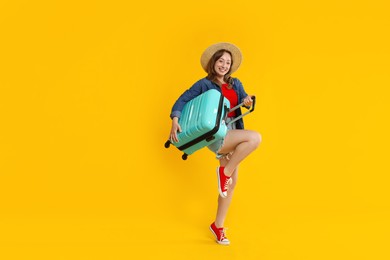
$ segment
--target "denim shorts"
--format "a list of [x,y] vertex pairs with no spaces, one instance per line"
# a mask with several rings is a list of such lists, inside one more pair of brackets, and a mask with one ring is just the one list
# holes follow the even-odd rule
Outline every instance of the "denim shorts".
[[[216,154],[216,159],[220,159],[229,155],[231,153],[227,154],[220,154],[219,151],[222,147],[224,143],[224,139],[221,139],[207,146],[210,150]],[[225,122],[227,125],[227,133],[229,130],[236,129],[236,123],[229,124],[229,122],[233,120],[235,118],[229,117],[227,118],[226,118]]]

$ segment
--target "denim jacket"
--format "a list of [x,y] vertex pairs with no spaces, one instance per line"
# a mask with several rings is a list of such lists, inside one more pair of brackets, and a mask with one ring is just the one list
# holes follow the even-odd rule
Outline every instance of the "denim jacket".
[[[191,87],[182,94],[177,100],[173,106],[170,116],[171,118],[176,117],[180,118],[181,112],[185,104],[189,101],[201,94],[211,89],[215,89],[221,92],[221,88],[215,83],[211,81],[206,78],[203,78],[198,81]],[[245,91],[241,82],[237,78],[233,78],[232,86],[236,93],[238,97],[238,102],[242,102],[247,95]],[[242,118],[236,121],[236,129],[244,129],[244,123]],[[240,116],[242,113],[240,108],[236,110],[236,116]]]

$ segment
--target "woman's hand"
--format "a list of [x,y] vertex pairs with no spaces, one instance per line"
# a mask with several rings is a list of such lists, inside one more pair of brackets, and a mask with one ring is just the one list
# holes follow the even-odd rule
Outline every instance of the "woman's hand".
[[249,95],[246,97],[245,97],[243,101],[245,106],[247,107],[251,107],[253,103],[252,97]]
[[170,138],[168,139],[172,142],[179,142],[177,135],[178,132],[182,132],[181,127],[178,122],[178,117],[174,117],[172,120],[172,125],[170,133]]

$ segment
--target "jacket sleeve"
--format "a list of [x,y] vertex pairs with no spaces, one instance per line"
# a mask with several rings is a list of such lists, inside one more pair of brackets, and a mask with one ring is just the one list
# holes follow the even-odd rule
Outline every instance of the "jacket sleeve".
[[172,108],[170,116],[172,118],[176,117],[180,118],[181,114],[181,112],[183,109],[185,104],[202,93],[202,86],[201,81],[198,81],[192,86],[188,89],[177,99]]
[[234,80],[234,84],[236,84],[236,86],[238,93],[239,103],[243,102],[244,98],[248,96],[248,95],[245,90],[240,80],[236,78]]
[[[236,90],[238,97],[238,99],[239,103],[243,102],[244,98],[248,95],[244,89],[244,88],[240,80],[236,78],[234,78],[233,84],[235,85],[232,87]],[[242,118],[237,121],[236,120],[236,125],[237,129],[245,129],[244,124],[243,118]],[[242,108],[239,108],[236,115],[239,116],[242,114],[241,109]]]

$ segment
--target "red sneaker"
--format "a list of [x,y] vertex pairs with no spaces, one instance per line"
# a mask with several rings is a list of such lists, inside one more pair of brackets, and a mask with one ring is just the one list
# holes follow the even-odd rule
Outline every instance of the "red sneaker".
[[214,223],[211,224],[210,227],[211,232],[215,235],[216,239],[216,242],[222,245],[229,245],[230,243],[230,242],[225,235],[225,229],[223,228],[217,228],[214,221]]
[[231,180],[231,177],[226,176],[224,173],[224,167],[217,167],[218,186],[218,191],[222,198],[226,198],[227,196],[227,194],[228,186]]

